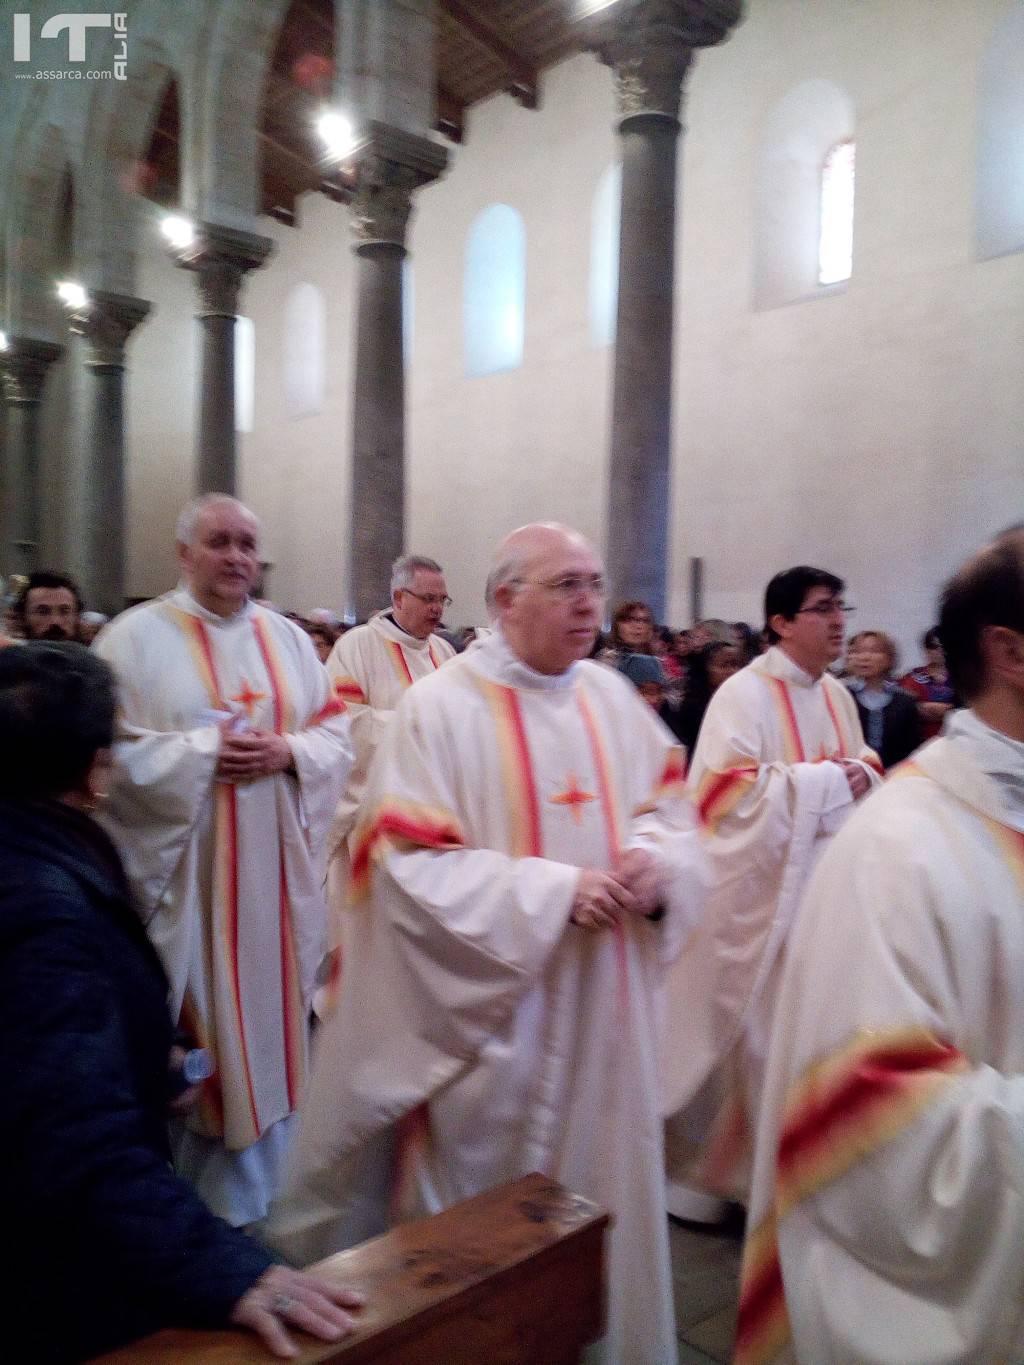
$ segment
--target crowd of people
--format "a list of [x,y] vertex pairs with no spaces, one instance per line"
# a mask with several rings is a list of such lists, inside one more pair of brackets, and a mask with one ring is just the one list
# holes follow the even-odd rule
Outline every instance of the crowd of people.
[[[708,619],[683,632],[660,628],[644,601],[623,602],[602,634],[606,587],[600,556],[575,530],[548,523],[521,528],[498,545],[485,589],[489,625],[448,633],[445,570],[433,558],[406,554],[393,565],[389,605],[349,629],[323,607],[298,618],[257,599],[260,524],[239,501],[211,494],[185,508],[176,530],[181,582],[108,622],[88,621],[73,581],[39,572],[16,586],[1,654],[0,1003],[13,1097],[2,1166],[19,1258],[17,1294],[42,1312],[44,1291],[73,1305],[30,1358],[80,1360],[164,1325],[247,1325],[279,1356],[294,1351],[288,1326],[332,1339],[358,1322],[359,1297],[297,1267],[537,1168],[611,1210],[604,1359],[611,1365],[658,1365],[676,1359],[665,1207],[664,1122],[689,1140],[669,1143],[669,1174],[750,1207],[737,1360],[996,1361],[1024,1345],[1002,1302],[1016,1292],[1020,1219],[1012,1199],[1024,1153],[1014,1129],[1024,995],[1014,976],[1024,870],[1024,532],[1006,532],[951,580],[919,667],[901,677],[891,635],[873,627],[846,639],[845,583],[828,570],[796,565],[766,585],[763,629]],[[839,1274],[878,1307],[870,1322],[834,1284]]]

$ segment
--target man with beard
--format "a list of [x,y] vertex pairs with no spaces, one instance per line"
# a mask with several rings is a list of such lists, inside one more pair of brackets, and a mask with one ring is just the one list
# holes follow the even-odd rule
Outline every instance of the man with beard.
[[84,605],[81,595],[73,580],[65,576],[47,571],[36,571],[30,575],[24,588],[15,601],[15,617],[26,640],[78,641],[80,617]]

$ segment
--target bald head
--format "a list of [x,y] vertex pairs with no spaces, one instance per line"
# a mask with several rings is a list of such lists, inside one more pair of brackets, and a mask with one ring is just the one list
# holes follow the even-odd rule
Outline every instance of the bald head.
[[605,593],[602,562],[592,544],[575,529],[556,523],[534,523],[515,530],[500,543],[487,584],[487,604],[492,616],[498,620],[513,653],[539,672],[555,675],[566,671],[574,662],[590,653],[599,628]]
[[177,531],[178,553],[184,578],[191,594],[205,609],[225,617],[233,615],[243,607],[259,576],[260,568],[259,524],[254,514],[237,499],[223,494],[208,494],[188,505],[179,519]]
[[177,520],[175,536],[176,543],[180,545],[191,545],[195,537],[197,524],[205,513],[221,508],[229,507],[250,517],[258,532],[259,528],[258,518],[239,500],[231,495],[213,492],[201,495],[190,502],[182,511]]
[[982,549],[960,568],[945,588],[941,602],[939,632],[951,678],[958,693],[973,703],[993,687],[1020,686],[1024,699],[1024,657],[1018,681],[1016,655],[1024,655],[1024,527],[1015,525]]

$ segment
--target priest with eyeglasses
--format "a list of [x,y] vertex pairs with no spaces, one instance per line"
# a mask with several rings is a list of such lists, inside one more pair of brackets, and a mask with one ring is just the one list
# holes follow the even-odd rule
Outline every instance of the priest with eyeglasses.
[[491,637],[409,690],[398,706],[373,765],[352,848],[352,891],[341,997],[322,1030],[291,1180],[273,1218],[272,1236],[286,1253],[301,1261],[331,1253],[399,1221],[439,1210],[499,1183],[539,1170],[611,1211],[607,1336],[597,1358],[628,1365],[676,1359],[664,1191],[659,1056],[660,987],[665,966],[703,908],[704,860],[683,793],[686,762],[671,735],[620,674],[587,659],[601,622],[606,589],[601,560],[581,534],[557,524],[536,524],[513,532],[501,545],[487,587],[499,627]]
[[[743,1201],[749,1181],[750,1153],[787,934],[802,888],[825,847],[863,797],[880,781],[881,762],[864,741],[856,707],[848,690],[826,670],[843,652],[846,617],[852,609],[843,599],[844,581],[826,570],[800,565],[776,574],[765,589],[765,619],[770,648],[721,685],[708,706],[691,760],[688,785],[712,869],[713,887],[706,916],[673,969],[668,987],[668,1028],[667,1087],[670,1211],[686,1217],[690,1206],[685,1183]],[[694,1165],[693,1138],[706,1138]]]
[[390,608],[340,636],[326,663],[336,698],[346,706],[355,758],[328,837],[328,891],[332,908],[331,947],[321,973],[323,988],[315,998],[319,1014],[332,1007],[340,987],[343,957],[344,907],[350,887],[350,841],[364,796],[371,761],[405,691],[418,680],[430,675],[456,654],[454,648],[436,632],[450,601],[441,564],[425,555],[406,554],[391,565]]

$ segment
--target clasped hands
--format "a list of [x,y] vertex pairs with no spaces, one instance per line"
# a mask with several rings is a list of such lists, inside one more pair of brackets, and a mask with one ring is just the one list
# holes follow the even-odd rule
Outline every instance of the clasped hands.
[[627,913],[647,918],[661,908],[670,871],[661,856],[648,849],[632,848],[622,853],[611,870],[583,869],[580,874],[570,916],[571,923],[592,931],[614,928]]
[[215,776],[218,781],[234,783],[258,779],[286,769],[291,766],[294,757],[285,737],[272,732],[258,729],[237,730],[235,717],[220,722],[221,739]]

